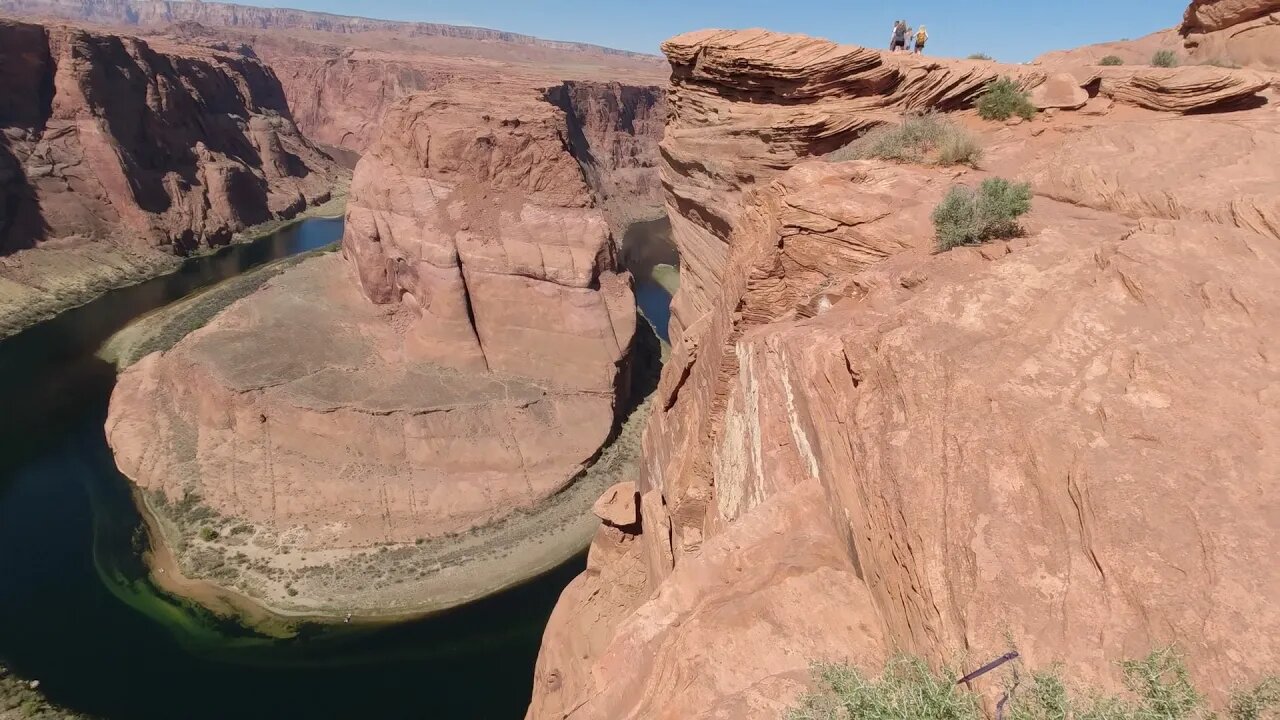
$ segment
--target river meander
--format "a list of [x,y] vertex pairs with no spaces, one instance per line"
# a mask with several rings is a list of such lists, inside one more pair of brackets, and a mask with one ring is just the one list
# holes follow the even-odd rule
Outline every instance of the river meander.
[[342,220],[313,218],[258,241],[188,261],[179,273],[116,291],[0,343],[0,586],[0,660],[25,677],[38,679],[51,701],[102,718],[519,718],[528,702],[534,663],[543,627],[562,588],[584,566],[582,556],[527,584],[455,610],[413,621],[379,626],[303,625],[291,639],[267,638],[156,591],[140,558],[147,540],[125,479],[117,472],[103,432],[107,401],[115,380],[115,368],[95,355],[104,341],[137,317],[268,261],[325,246],[341,237]]

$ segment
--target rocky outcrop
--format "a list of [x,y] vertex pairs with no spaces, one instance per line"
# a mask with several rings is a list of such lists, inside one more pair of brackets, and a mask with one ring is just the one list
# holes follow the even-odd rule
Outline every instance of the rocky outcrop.
[[1254,72],[1205,66],[1163,69],[1148,69],[1135,72],[1129,71],[1103,73],[1101,91],[1115,100],[1155,110],[1185,113],[1210,109],[1221,109],[1235,107],[1257,101],[1258,94],[1270,85],[1269,78]]
[[[612,236],[570,146],[570,119],[538,91],[512,85],[499,91],[454,89],[411,96],[391,107],[352,181],[342,255],[308,261],[235,305],[164,353],[150,356],[122,374],[112,400],[107,433],[120,469],[152,498],[153,510],[180,523],[172,508],[191,496],[229,523],[245,522],[269,549],[260,560],[276,570],[248,582],[271,606],[310,611],[378,613],[439,605],[460,583],[494,590],[538,570],[519,566],[520,549],[507,548],[517,568],[483,582],[428,567],[390,594],[371,592],[359,564],[338,571],[331,582],[288,588],[268,582],[293,562],[281,545],[320,554],[328,573],[374,546],[394,546],[411,556],[425,542],[474,530],[547,502],[591,464],[611,436],[626,401],[636,313],[628,276],[615,270]],[[183,572],[210,577],[189,552]]]
[[0,244],[9,253],[48,239],[75,237],[108,240],[144,247],[168,245],[177,253],[228,242],[234,233],[250,225],[292,215],[312,203],[326,199],[338,173],[332,162],[297,132],[279,83],[270,68],[253,58],[196,47],[148,43],[141,40],[68,28],[0,21],[0,56],[7,73],[0,85],[4,149],[0,151],[0,171],[4,176],[7,231]]
[[[665,46],[672,63],[671,116],[663,144],[663,179],[682,268],[671,347],[646,434],[635,527],[603,522],[585,572],[566,589],[544,637],[529,718],[776,718],[805,684],[813,660],[848,660],[871,670],[892,651],[916,652],[935,662],[996,657],[1013,642],[1032,667],[1060,662],[1076,683],[1115,686],[1113,662],[1176,641],[1200,683],[1216,699],[1280,663],[1280,614],[1263,599],[1280,593],[1280,574],[1266,563],[1280,511],[1280,495],[1267,480],[1280,464],[1280,447],[1267,429],[1276,422],[1280,368],[1269,359],[1280,321],[1280,248],[1262,215],[1241,220],[1218,203],[1242,188],[1155,204],[1163,189],[1208,185],[1172,135],[1154,135],[1140,160],[1105,136],[1097,129],[1041,118],[1031,127],[983,127],[995,164],[1013,175],[1044,150],[1026,176],[1040,192],[1017,241],[935,254],[929,214],[952,184],[976,184],[986,173],[880,164],[807,162],[896,110],[963,107],[983,83],[970,63],[917,62],[792,36],[709,32],[676,38]],[[1195,118],[1129,107],[1126,138],[1168,126],[1226,142],[1231,126],[1251,126],[1259,139],[1278,129],[1271,108]],[[1223,173],[1239,172],[1264,209],[1274,173],[1246,169],[1247,139]],[[1144,181],[1160,176],[1145,205],[1117,199],[1140,196]]]
[[1185,13],[1180,30],[1183,34],[1202,33],[1227,29],[1245,22],[1258,19],[1280,11],[1280,0],[1192,0]]

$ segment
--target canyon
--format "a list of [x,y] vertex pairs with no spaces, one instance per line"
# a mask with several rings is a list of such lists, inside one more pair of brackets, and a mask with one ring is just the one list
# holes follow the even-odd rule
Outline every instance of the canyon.
[[251,226],[292,217],[324,202],[344,183],[345,171],[297,131],[279,82],[270,68],[258,60],[205,47],[154,40],[150,42],[63,26],[0,21],[0,59],[7,71],[0,83],[0,252],[5,260],[0,267],[0,330],[6,335],[110,288],[174,268],[175,257],[222,245]]
[[[1016,649],[1020,669],[1060,668],[1073,685],[1123,692],[1116,663],[1174,644],[1213,705],[1280,668],[1280,570],[1270,558],[1280,520],[1280,363],[1280,69],[1274,0],[1193,0],[1180,26],[1142,38],[1046,54],[1025,65],[895,54],[769,30],[700,30],[668,39],[659,58],[496,31],[204,2],[152,0],[0,0],[0,12],[41,19],[0,22],[0,106],[0,334],[18,331],[66,307],[307,214],[343,212],[341,245],[177,304],[147,327],[182,326],[123,355],[109,405],[95,422],[146,523],[125,544],[146,554],[149,584],[249,627],[253,644],[283,627],[309,663],[310,632],[345,642],[378,624],[470,604],[571,562],[586,547],[585,570],[564,588],[541,637],[527,719],[780,718],[814,685],[813,664],[839,661],[873,674],[898,653],[970,668]],[[935,245],[935,209],[951,192],[995,177],[1028,182],[1032,203],[1014,237],[944,250]],[[958,166],[842,156],[861,139],[922,116],[955,124],[980,146],[980,158]],[[678,256],[669,321],[637,312],[640,276]],[[1037,111],[994,121],[977,111],[983,93],[1005,78]],[[1007,677],[995,672],[970,684],[992,717]],[[1173,50],[1181,67],[1149,67],[1155,50]]]
[[[895,651],[976,666],[1013,648],[1032,669],[1056,665],[1080,687],[1118,688],[1117,662],[1175,642],[1199,684],[1219,703],[1240,683],[1256,681],[1280,664],[1279,573],[1267,559],[1280,515],[1276,474],[1278,262],[1275,74],[1210,66],[1101,68],[1064,56],[1027,66],[911,57],[765,31],[702,31],[673,38],[662,46],[673,68],[661,174],[682,272],[671,323],[672,347],[646,428],[641,468],[633,483],[606,494],[586,570],[564,592],[544,636],[528,718],[777,718],[808,685],[812,662],[847,662],[872,673]],[[1035,196],[1020,238],[936,253],[930,214],[949,189],[998,175],[1029,181]],[[825,159],[869,129],[929,111],[946,113],[986,146],[976,169]],[[1084,99],[1008,122],[983,121],[971,108],[984,85],[1008,76],[1037,98],[1052,81]],[[985,677],[973,684],[993,712],[1001,681]]]

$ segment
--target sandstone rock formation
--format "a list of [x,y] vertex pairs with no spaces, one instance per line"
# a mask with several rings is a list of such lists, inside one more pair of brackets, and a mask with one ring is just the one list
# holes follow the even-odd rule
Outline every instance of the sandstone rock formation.
[[[904,109],[961,110],[991,75],[1004,72],[1034,88],[1038,71],[910,59],[793,36],[709,31],[678,37],[664,46],[672,65],[671,114],[663,145],[663,182],[683,269],[672,322],[672,347],[646,433],[642,471],[636,482],[640,524],[626,529],[609,520],[619,491],[606,503],[586,571],[566,589],[544,637],[529,718],[777,718],[806,682],[811,661],[846,659],[871,670],[892,650],[907,650],[941,663],[962,653],[979,662],[1004,652],[1010,638],[1033,667],[1060,662],[1080,684],[1116,685],[1112,663],[1174,641],[1187,653],[1197,681],[1217,699],[1280,664],[1280,572],[1267,560],[1280,516],[1280,494],[1269,479],[1280,465],[1275,338],[1280,327],[1280,251],[1274,229],[1276,174],[1263,166],[1279,127],[1272,106],[1182,118],[1183,106],[1114,92],[1118,106],[1107,116],[1061,113],[1009,128],[961,118],[981,132],[993,170],[1032,181],[1038,196],[1018,240],[934,255],[930,211],[953,183],[976,184],[987,172],[880,164],[807,162]],[[1186,76],[1156,74],[1163,95],[1201,83],[1201,67]],[[1142,86],[1152,74],[1128,71],[1080,86]]]
[[[571,120],[539,91],[514,86],[417,94],[392,105],[352,181],[342,259],[332,256],[309,261],[236,304],[166,353],[150,356],[123,374],[112,399],[107,433],[121,471],[156,498],[157,511],[195,495],[215,515],[249,522],[256,534],[327,559],[330,566],[376,545],[404,545],[473,529],[548,500],[590,463],[610,436],[628,389],[628,366],[636,317],[629,277],[614,270],[614,249],[605,216],[591,193],[570,141]],[[261,584],[256,588],[275,608],[386,610],[363,587],[295,598]],[[272,548],[264,560],[280,568],[291,561]],[[432,600],[423,597],[397,600],[402,609]],[[343,581],[359,585],[360,567]]]
[[294,216],[307,207],[328,200],[332,187],[345,184],[346,173],[298,132],[278,80],[270,68],[250,56],[195,46],[132,38],[62,26],[0,21],[0,234],[0,335],[7,335],[67,307],[87,301],[105,290],[175,268],[174,256],[228,243],[236,233],[256,223]]
[[298,133],[280,86],[270,68],[253,58],[196,47],[148,43],[138,39],[89,32],[64,26],[46,26],[0,21],[0,57],[6,69],[0,88],[4,128],[0,167],[8,167],[6,206],[14,207],[14,223],[0,242],[6,252],[29,247],[41,240],[76,236],[116,240],[142,246],[172,245],[177,253],[227,242],[236,230],[276,217],[286,217],[327,196],[333,180],[333,163]]
[[1224,30],[1280,11],[1280,1],[1274,0],[1192,0],[1185,13],[1180,30],[1185,34],[1210,32]]
[[482,28],[364,19],[297,10],[214,3],[167,2],[163,0],[0,0],[0,14],[65,18],[108,25],[228,51],[253,53],[271,66],[279,78],[299,128],[316,143],[358,153],[369,147],[385,109],[407,94],[454,85],[522,84],[531,87],[550,87],[567,78],[648,86],[665,83],[665,67],[657,57],[580,44],[551,41]]
[[1193,0],[1179,30],[1187,50],[1194,59],[1240,65],[1280,72],[1280,2],[1273,0]]

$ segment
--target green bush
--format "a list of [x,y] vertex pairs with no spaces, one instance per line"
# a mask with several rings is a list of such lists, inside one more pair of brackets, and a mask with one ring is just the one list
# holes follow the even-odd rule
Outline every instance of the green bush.
[[206,542],[216,540],[219,536],[217,531],[210,527],[206,526],[201,528],[199,531],[199,537]]
[[821,665],[815,668],[815,675],[823,690],[803,696],[799,706],[788,713],[787,720],[834,720],[841,718],[864,720],[899,720],[905,718],[916,720],[979,720],[981,716],[975,696],[957,689],[954,676],[937,676],[921,659],[905,656],[897,656],[889,661],[880,679],[871,681],[852,666],[837,664]]
[[1119,66],[1124,64],[1124,61],[1119,57],[1115,55],[1107,55],[1099,60],[1099,65],[1106,66]]
[[909,116],[899,125],[886,125],[874,129],[862,137],[828,156],[829,161],[840,162],[849,160],[875,158],[903,162],[926,164],[975,166],[982,154],[982,148],[975,138],[952,120],[933,114]]
[[992,57],[984,53],[974,53],[970,55],[969,54],[968,59],[975,60],[991,61],[994,59]]
[[[1206,707],[1204,696],[1192,685],[1183,659],[1173,648],[1156,649],[1144,659],[1119,663],[1127,692],[1120,696],[1108,696],[1095,692],[1070,693],[1058,667],[1034,673],[1028,680],[1020,679],[1020,666],[1015,662],[996,672],[1004,676],[1008,705],[1007,720],[1212,720],[1218,717]],[[936,673],[919,659],[899,655],[888,662],[879,680],[869,679],[855,668],[842,664],[819,664],[814,669],[817,690],[805,694],[786,716],[787,720],[982,720],[977,696],[955,684],[959,674],[948,668]],[[1280,707],[1280,679],[1271,676],[1249,690],[1233,694],[1225,716],[1231,720],[1263,720]]]
[[1171,68],[1178,65],[1178,59],[1173,50],[1163,49],[1155,52],[1151,59],[1151,65],[1164,68]]
[[1035,115],[1036,109],[1027,93],[1023,92],[1013,80],[1007,77],[1003,77],[989,85],[978,98],[977,109],[980,116],[988,120],[1006,120],[1016,115],[1028,120]]
[[1016,183],[1000,178],[990,178],[982,182],[977,191],[963,186],[954,186],[935,209],[932,217],[936,233],[937,249],[941,252],[959,246],[976,244],[990,240],[1017,236],[1022,231],[1016,219],[1030,210],[1031,188],[1027,183]]

